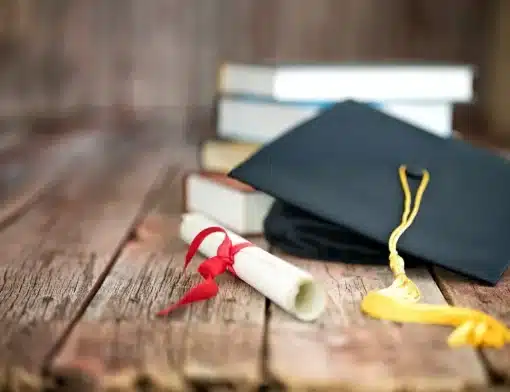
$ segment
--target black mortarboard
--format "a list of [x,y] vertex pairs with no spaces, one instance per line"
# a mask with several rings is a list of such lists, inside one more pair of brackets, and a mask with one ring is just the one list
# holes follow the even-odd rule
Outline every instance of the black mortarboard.
[[399,252],[409,261],[429,262],[492,284],[496,283],[509,265],[510,256],[510,162],[487,150],[456,139],[445,139],[379,111],[365,104],[349,100],[337,104],[314,118],[301,124],[265,146],[228,174],[233,177],[273,196],[276,200],[265,221],[265,236],[271,244],[293,255],[349,262],[388,262],[388,240],[392,232],[401,222],[404,196],[398,168],[405,164],[407,178],[414,196],[425,169],[431,174],[416,219],[398,241]]

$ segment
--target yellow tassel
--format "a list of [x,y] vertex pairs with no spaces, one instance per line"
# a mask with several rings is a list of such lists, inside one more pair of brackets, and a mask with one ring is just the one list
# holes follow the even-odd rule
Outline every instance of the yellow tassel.
[[392,233],[389,240],[389,264],[394,276],[394,282],[389,287],[376,291],[369,292],[364,298],[361,304],[362,311],[373,317],[398,322],[411,322],[427,324],[447,325],[457,327],[450,335],[448,339],[448,346],[455,347],[470,345],[477,348],[482,346],[499,348],[510,342],[510,330],[503,324],[497,320],[477,310],[446,305],[431,305],[418,303],[421,297],[419,289],[406,275],[404,259],[397,252],[397,243],[402,234],[407,230],[414,220],[418,212],[423,195],[430,179],[429,172],[424,170],[422,180],[418,189],[413,208],[411,212],[411,193],[408,185],[405,166],[400,166],[399,174],[404,193],[404,210],[400,224]]

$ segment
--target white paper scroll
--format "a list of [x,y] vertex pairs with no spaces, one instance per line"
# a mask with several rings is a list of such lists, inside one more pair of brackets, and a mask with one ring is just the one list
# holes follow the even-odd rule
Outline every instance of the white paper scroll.
[[[302,321],[313,321],[321,315],[326,306],[326,295],[323,288],[310,273],[280,258],[269,253],[257,246],[250,246],[239,251],[234,258],[234,270],[239,278],[276,304]],[[186,243],[190,244],[196,235],[202,230],[212,226],[220,226],[219,224],[197,213],[183,214],[180,230],[180,236]],[[212,257],[216,255],[218,247],[225,238],[225,233],[213,233],[203,241],[198,251],[206,257]],[[234,245],[248,240],[224,228]]]

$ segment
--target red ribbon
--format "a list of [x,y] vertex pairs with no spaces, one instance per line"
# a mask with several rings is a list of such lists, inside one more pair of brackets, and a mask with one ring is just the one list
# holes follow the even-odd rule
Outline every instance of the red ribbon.
[[159,311],[156,315],[161,316],[167,315],[174,310],[187,304],[212,298],[218,293],[218,287],[214,279],[217,276],[227,271],[235,275],[233,267],[234,261],[234,257],[240,250],[253,245],[249,242],[233,245],[226,231],[220,227],[209,227],[198,233],[191,243],[186,255],[183,272],[186,268],[198,250],[202,242],[212,233],[221,232],[225,234],[225,238],[218,248],[216,255],[203,261],[198,268],[198,272],[205,280],[192,288],[176,303],[163,310]]

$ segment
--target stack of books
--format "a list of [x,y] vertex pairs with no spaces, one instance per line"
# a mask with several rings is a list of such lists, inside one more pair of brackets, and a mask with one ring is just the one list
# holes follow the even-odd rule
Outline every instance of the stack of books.
[[259,148],[286,133],[301,123],[309,120],[337,102],[347,99],[352,99],[372,105],[376,109],[400,119],[442,138],[450,138],[453,134],[453,112],[455,103],[470,103],[473,99],[474,70],[470,65],[428,64],[347,64],[250,64],[228,63],[219,68],[216,116],[216,139],[204,141],[200,148],[200,160],[201,172],[190,175],[187,180],[187,209],[201,212],[242,235],[261,233],[265,216],[271,205],[271,198],[245,186],[225,180],[226,173],[256,152]]

